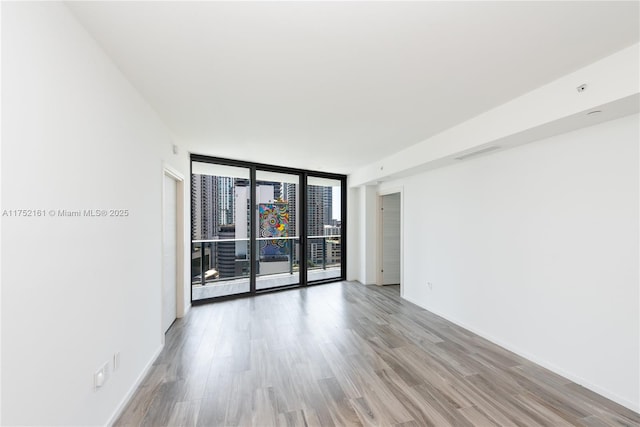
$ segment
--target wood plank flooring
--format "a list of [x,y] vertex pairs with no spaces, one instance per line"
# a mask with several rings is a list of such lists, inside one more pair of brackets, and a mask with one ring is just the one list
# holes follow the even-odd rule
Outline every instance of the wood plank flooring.
[[378,287],[342,282],[193,307],[186,318],[177,320],[167,334],[165,347],[146,378],[114,425],[120,426],[405,426],[640,426],[639,415],[477,336],[400,298],[398,286]]

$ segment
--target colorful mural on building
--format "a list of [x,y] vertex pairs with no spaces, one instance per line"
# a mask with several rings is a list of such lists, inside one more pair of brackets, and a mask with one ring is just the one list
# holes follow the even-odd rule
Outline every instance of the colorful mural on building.
[[288,240],[279,238],[284,237],[288,237],[289,217],[288,203],[284,202],[278,202],[274,203],[265,203],[259,204],[259,222],[260,238],[275,238],[272,240],[261,240],[259,245],[261,258],[277,258],[287,256],[289,252]]

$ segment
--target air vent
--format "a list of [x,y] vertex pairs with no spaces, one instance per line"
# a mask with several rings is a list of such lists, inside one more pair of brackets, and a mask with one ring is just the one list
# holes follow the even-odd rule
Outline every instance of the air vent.
[[457,160],[461,160],[472,157],[478,155],[486,153],[500,149],[502,147],[496,146],[489,146],[491,147],[486,147],[479,150],[463,154],[457,157],[454,158]]

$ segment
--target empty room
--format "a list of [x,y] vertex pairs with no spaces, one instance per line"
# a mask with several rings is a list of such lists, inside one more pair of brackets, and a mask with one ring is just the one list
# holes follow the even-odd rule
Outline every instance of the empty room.
[[640,426],[640,1],[1,1],[1,176],[0,425],[12,426]]

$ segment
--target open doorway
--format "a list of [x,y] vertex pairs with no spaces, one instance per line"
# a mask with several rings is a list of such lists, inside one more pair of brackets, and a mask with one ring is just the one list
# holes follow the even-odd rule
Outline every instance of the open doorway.
[[402,254],[401,205],[401,192],[394,192],[387,194],[381,194],[379,198],[379,204],[380,208],[379,213],[379,264],[378,285],[401,285],[402,269]]
[[184,248],[183,241],[183,216],[182,212],[183,200],[184,180],[179,174],[165,166],[163,173],[163,187],[162,198],[163,202],[162,219],[162,308],[161,314],[163,335],[170,327],[177,317],[182,317],[184,313],[183,252]]

